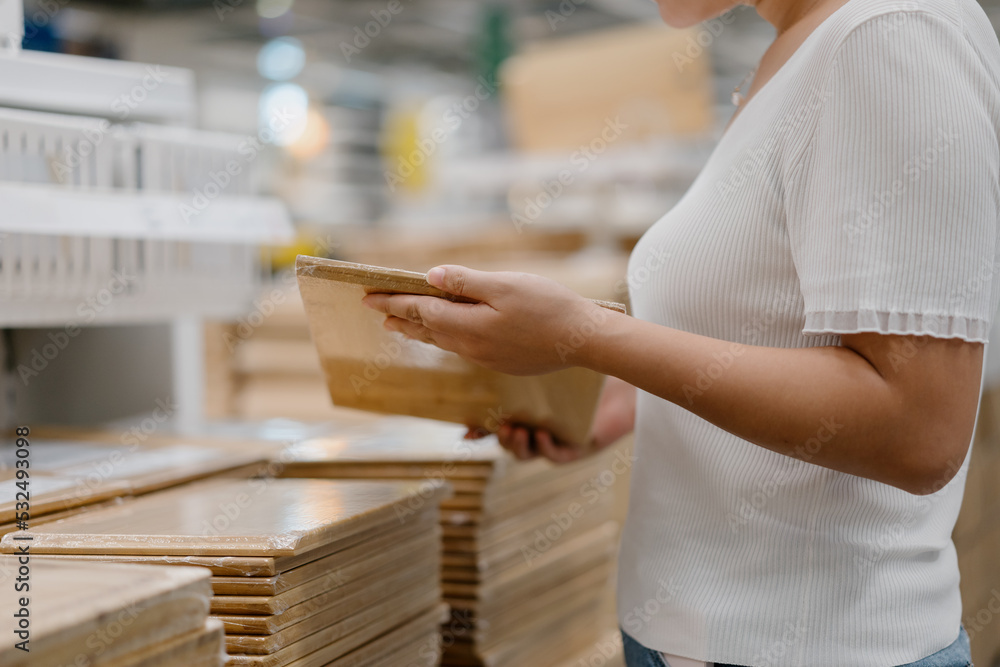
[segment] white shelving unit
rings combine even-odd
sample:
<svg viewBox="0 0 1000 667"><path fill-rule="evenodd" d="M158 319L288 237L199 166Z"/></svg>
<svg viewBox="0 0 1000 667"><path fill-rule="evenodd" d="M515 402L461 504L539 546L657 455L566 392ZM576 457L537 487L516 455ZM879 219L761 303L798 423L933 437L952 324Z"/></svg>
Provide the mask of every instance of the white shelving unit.
<svg viewBox="0 0 1000 667"><path fill-rule="evenodd" d="M261 286L260 245L287 241L293 234L288 212L279 200L259 196L259 150L247 150L254 137L197 131L189 126L195 116L193 76L188 70L56 54L23 52L13 47L0 55L0 329L30 329L162 324L170 327L169 361L151 360L149 368L168 367L174 425L196 424L200 420L203 377L203 319L235 317L246 311ZM129 384L123 374L145 372L142 368L116 368L109 363L107 376L72 378L79 392L96 391L110 383ZM0 0L0 31L9 34L17 27L11 22L9 0ZM28 360L7 360L9 369ZM57 405L48 416L60 420Z"/></svg>

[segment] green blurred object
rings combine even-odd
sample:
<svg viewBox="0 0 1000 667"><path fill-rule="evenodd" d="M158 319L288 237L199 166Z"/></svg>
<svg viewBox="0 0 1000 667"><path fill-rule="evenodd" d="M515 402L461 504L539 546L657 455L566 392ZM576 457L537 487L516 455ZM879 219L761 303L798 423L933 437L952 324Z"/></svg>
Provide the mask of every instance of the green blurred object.
<svg viewBox="0 0 1000 667"><path fill-rule="evenodd" d="M498 3L491 3L484 8L480 33L475 46L478 58L479 75L491 84L491 90L497 90L498 74L501 64L513 53L513 46L509 37L511 21L510 9L505 5Z"/></svg>

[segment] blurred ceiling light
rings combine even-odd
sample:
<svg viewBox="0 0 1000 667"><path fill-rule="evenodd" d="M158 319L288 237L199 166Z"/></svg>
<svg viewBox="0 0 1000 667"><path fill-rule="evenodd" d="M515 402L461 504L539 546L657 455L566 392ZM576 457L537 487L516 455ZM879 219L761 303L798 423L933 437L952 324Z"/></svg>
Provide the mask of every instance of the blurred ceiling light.
<svg viewBox="0 0 1000 667"><path fill-rule="evenodd" d="M304 130L298 138L288 146L289 152L296 157L302 159L308 159L320 154L327 147L330 136L330 126L325 117L317 109L309 109Z"/></svg>
<svg viewBox="0 0 1000 667"><path fill-rule="evenodd" d="M280 146L288 146L301 136L306 129L309 106L309 96L302 87L293 83L282 83L271 85L262 92L259 104L259 122L260 134L263 139Z"/></svg>
<svg viewBox="0 0 1000 667"><path fill-rule="evenodd" d="M294 3L294 0L257 0L256 5L256 11L260 17L269 19L278 17L283 15L289 11Z"/></svg>
<svg viewBox="0 0 1000 667"><path fill-rule="evenodd" d="M297 39L289 37L280 37L267 42L259 51L257 59L257 66L259 74L268 79L279 81L292 79L302 71L306 60L305 53L302 43Z"/></svg>

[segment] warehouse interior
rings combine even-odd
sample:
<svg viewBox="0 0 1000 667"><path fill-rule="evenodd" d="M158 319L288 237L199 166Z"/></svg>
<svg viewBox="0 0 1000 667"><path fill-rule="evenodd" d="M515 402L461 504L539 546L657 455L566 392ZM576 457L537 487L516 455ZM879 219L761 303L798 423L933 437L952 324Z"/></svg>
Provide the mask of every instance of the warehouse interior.
<svg viewBox="0 0 1000 667"><path fill-rule="evenodd" d="M469 665L549 667L625 667L614 600L617 542L628 503L631 437L571 465L516 461L495 442L506 404L547 401L534 395L497 399L483 439L470 440L429 379L401 388L388 379L402 352L372 343L352 360L354 384L336 394L316 318L322 304L295 264L300 255L424 273L439 264L541 274L593 299L628 305L629 254L645 230L684 196L734 113L733 98L774 36L774 29L746 6L689 29L668 28L646 0L0 0L0 312L0 421L7 436L0 445L1 664L39 666L9 640L19 631L16 555L22 530L32 534L33 644L49 665ZM963 617L976 665L1000 667L1000 354L988 356L964 503L953 535L962 577ZM593 407L600 385L582 374L562 388ZM30 514L20 498L30 449ZM980 1L999 30L1000 2ZM654 595L639 617L658 612ZM463 401L479 386L462 385Z"/></svg>

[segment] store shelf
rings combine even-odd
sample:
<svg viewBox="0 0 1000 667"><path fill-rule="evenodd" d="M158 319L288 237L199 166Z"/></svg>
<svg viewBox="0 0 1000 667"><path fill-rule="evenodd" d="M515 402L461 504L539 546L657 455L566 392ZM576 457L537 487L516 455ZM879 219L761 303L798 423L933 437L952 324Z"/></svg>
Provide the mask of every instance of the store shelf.
<svg viewBox="0 0 1000 667"><path fill-rule="evenodd" d="M44 52L24 51L17 53L0 55L0 106L88 115L118 120L136 120L188 124L194 119L194 78L190 70L162 66Z"/></svg>
<svg viewBox="0 0 1000 667"><path fill-rule="evenodd" d="M157 322L192 316L232 317L252 301L260 285L259 246L284 242L293 236L286 206L274 198L253 196L258 189L257 152L240 151L249 139L243 136L143 124L115 125L104 119L0 108L0 197L6 213L0 219L0 326L28 327Z"/></svg>
<svg viewBox="0 0 1000 667"><path fill-rule="evenodd" d="M131 192L72 190L45 185L0 183L0 198L4 203L4 214L0 219L0 232L46 235L61 235L128 239L177 240L212 243L273 244L291 240L292 234L286 209L279 200L268 197L230 196L208 199L185 193L169 194Z"/></svg>

